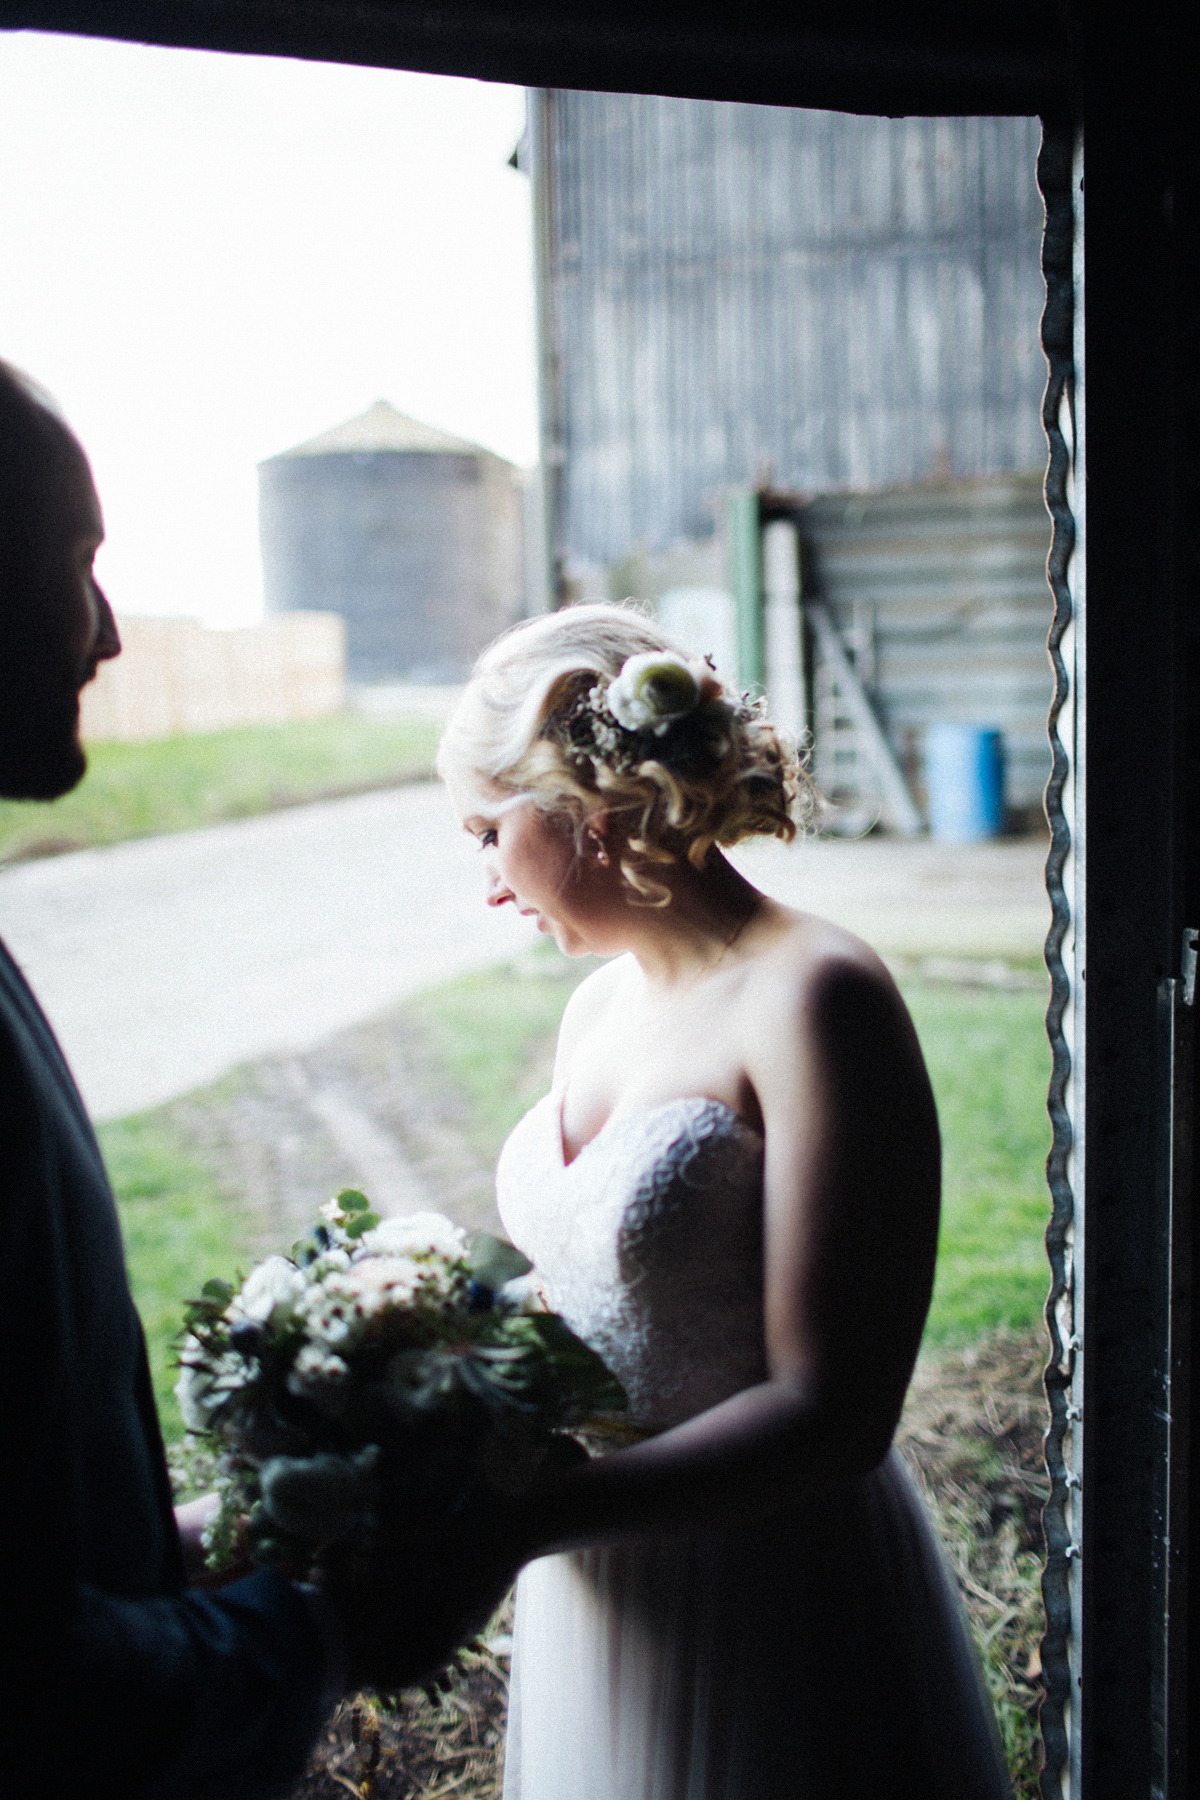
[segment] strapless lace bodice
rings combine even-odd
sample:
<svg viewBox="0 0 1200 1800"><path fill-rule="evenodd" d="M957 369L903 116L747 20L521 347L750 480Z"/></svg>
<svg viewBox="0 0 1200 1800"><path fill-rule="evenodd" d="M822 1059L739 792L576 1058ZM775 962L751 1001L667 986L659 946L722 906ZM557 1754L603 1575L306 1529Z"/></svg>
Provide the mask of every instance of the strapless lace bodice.
<svg viewBox="0 0 1200 1800"><path fill-rule="evenodd" d="M762 1320L762 1139L725 1104L698 1096L616 1113L568 1166L563 1158L560 1094L551 1093L523 1118L504 1146L497 1170L498 1204L505 1228L541 1274L551 1304L601 1356L626 1387L630 1421L653 1426L676 1424L765 1377Z"/></svg>

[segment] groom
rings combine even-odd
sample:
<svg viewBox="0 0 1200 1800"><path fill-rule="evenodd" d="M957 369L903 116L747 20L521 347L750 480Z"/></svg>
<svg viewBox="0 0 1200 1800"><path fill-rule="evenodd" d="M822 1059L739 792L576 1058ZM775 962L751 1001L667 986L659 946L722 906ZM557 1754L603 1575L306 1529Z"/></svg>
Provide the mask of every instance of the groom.
<svg viewBox="0 0 1200 1800"><path fill-rule="evenodd" d="M0 1234L4 1271L0 1316L1 1430L7 1472L0 1481L4 1677L0 1679L4 1786L15 1795L117 1794L124 1800L265 1800L294 1784L326 1712L349 1685L397 1686L435 1668L490 1608L484 1577L451 1599L437 1572L399 1563L373 1577L369 1593L305 1587L267 1570L210 1592L186 1587L184 1540L198 1536L194 1515L176 1526L138 1316L130 1298L114 1204L93 1131L52 1031L12 959L0 943ZM0 798L49 800L74 787L87 766L78 736L79 690L120 647L112 612L91 574L104 525L86 457L46 395L0 362Z"/></svg>

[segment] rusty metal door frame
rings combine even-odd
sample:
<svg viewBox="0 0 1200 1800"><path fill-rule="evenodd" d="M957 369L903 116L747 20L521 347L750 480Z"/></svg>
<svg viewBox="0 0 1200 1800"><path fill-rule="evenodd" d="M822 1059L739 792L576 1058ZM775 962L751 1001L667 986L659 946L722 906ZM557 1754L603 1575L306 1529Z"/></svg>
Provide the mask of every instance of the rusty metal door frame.
<svg viewBox="0 0 1200 1800"><path fill-rule="evenodd" d="M1046 1020L1053 1060L1048 1104L1053 1136L1046 1170L1053 1212L1045 1235L1052 1280L1045 1313L1051 1349L1044 1379L1050 1418L1045 1449L1051 1492L1044 1514L1047 1557L1042 1583L1047 1627L1041 1651L1046 1694L1041 1713L1045 1759L1043 1800L1062 1800L1081 1792L1083 1524L1081 1502L1085 1360L1081 1353L1084 1316L1084 1084L1086 935L1084 906L1086 845L1079 760L1085 744L1084 659L1086 556L1085 414L1082 348L1082 143L1070 122L1049 122L1045 127L1037 173L1047 212L1042 256L1047 293L1041 333L1049 371L1043 413L1049 452L1045 493L1054 528L1047 570L1055 612L1047 641L1055 684L1048 725L1053 759L1045 806L1052 836L1045 876L1053 917L1045 948L1052 990Z"/></svg>
<svg viewBox="0 0 1200 1800"><path fill-rule="evenodd" d="M1115 26L1111 41L1089 46L1081 129L1068 117L1047 120L1038 174L1045 200L1047 501L1055 526L1048 571L1056 609L1049 641L1055 676L1047 881L1054 916L1046 951L1053 992L1046 1022L1053 1051L1050 1258L1047 1468L1053 1485L1047 1513L1044 1800L1184 1800L1196 1758L1187 1703L1195 1624L1189 1600L1189 1531L1197 1496L1191 1477L1192 1128L1195 1100L1195 929L1197 918L1196 571L1197 428L1196 151L1182 125L1181 89L1137 40L1124 70Z"/></svg>

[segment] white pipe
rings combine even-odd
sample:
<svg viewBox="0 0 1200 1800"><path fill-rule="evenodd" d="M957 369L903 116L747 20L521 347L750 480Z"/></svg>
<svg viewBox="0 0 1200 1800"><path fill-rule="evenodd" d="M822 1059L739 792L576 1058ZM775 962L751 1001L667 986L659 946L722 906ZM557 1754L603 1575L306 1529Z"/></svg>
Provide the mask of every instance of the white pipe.
<svg viewBox="0 0 1200 1800"><path fill-rule="evenodd" d="M803 658L799 545L796 525L789 520L775 520L764 528L762 546L765 613L766 688L773 721L800 743L808 729Z"/></svg>

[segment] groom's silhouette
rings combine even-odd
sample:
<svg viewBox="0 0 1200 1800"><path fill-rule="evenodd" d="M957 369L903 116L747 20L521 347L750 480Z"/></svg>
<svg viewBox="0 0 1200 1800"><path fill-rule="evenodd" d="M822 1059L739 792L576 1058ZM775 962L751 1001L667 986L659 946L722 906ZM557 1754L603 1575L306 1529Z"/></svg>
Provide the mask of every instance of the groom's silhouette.
<svg viewBox="0 0 1200 1800"><path fill-rule="evenodd" d="M213 1592L187 1588L138 1316L130 1298L114 1204L93 1131L51 1029L12 959L0 944L0 1244L4 1273L0 1320L0 1430L7 1472L0 1479L5 1729L0 1766L13 1796L118 1795L125 1800L197 1800L202 1795L254 1800L284 1791L297 1777L322 1718L348 1679L386 1684L424 1672L453 1648L457 1624L477 1621L481 1604L450 1606L432 1574L398 1569L364 1595L326 1597L265 1571ZM104 527L86 456L45 396L0 362L0 797L49 800L75 786L86 766L78 736L78 691L120 646L112 613L91 572Z"/></svg>

